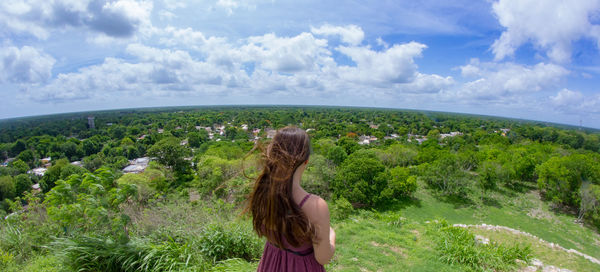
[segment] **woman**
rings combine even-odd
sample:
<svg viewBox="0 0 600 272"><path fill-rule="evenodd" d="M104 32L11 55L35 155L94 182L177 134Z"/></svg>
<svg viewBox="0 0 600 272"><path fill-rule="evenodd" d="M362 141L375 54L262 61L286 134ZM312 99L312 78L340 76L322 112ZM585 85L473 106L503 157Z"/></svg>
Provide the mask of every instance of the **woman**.
<svg viewBox="0 0 600 272"><path fill-rule="evenodd" d="M279 130L263 153L263 169L257 179L253 190L250 196L249 207L253 217L253 227L259 236L268 238L257 271L325 271L323 266L331 260L335 250L335 232L330 226L329 210L326 202L318 196L309 194L301 187L300 183L302 175L307 165L310 153L310 139L305 131L296 127L286 127Z"/></svg>

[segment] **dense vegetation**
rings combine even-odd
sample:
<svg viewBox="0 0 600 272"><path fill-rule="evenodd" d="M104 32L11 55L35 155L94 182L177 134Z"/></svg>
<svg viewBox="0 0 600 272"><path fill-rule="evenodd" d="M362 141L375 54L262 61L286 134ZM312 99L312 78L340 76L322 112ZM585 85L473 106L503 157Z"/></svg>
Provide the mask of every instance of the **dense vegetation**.
<svg viewBox="0 0 600 272"><path fill-rule="evenodd" d="M107 111L0 120L0 162L6 161L0 171L0 270L111 271L180 271L252 269L261 253L263 242L254 235L246 215L241 212L252 182L251 177L257 174L256 154L247 155L256 140L263 141L277 129L287 125L298 125L311 135L313 150L303 181L304 188L329 200L334 223L342 227L357 220L390 224L399 228L406 224L398 214L403 209L428 197L451 205L476 207L491 206L536 192L555 213L571 216L591 230L600 230L600 135L597 131L510 119L441 113L359 108L313 107L205 107ZM431 248L441 263L477 271L517 269L516 260L528 261L533 255L528 246L492 244L483 246L475 244L470 230L454 228L443 221L424 228L423 222L412 222L415 229L427 232L426 241L447 246ZM143 171L128 172L123 169L143 156L152 160L143 164ZM337 259L330 268L344 270L344 261ZM94 116L93 128L88 121L88 116Z"/></svg>

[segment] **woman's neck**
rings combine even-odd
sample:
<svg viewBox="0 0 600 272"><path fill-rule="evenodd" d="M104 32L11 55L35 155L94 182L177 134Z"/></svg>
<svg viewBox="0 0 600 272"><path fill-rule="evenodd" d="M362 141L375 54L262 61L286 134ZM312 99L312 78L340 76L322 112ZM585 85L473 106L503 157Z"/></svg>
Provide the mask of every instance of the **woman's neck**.
<svg viewBox="0 0 600 272"><path fill-rule="evenodd" d="M302 175L305 169L305 165L303 163L296 171L293 176L293 182L292 193L294 197L295 200L298 200L304 198L304 197L307 193L301 186L301 181Z"/></svg>

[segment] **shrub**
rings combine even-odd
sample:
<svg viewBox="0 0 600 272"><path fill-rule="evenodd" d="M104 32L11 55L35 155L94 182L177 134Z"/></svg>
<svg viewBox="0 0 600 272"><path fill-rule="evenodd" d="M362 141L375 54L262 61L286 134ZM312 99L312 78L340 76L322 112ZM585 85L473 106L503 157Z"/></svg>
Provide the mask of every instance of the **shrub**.
<svg viewBox="0 0 600 272"><path fill-rule="evenodd" d="M450 196L465 197L469 191L469 187L471 183L468 175L460 166L459 162L454 154L450 153L446 153L432 163L425 166L425 169L422 169L422 177L429 186L430 187L444 195Z"/></svg>
<svg viewBox="0 0 600 272"><path fill-rule="evenodd" d="M153 244L147 241L141 240L132 240L126 243L122 243L109 239L99 237L87 236L80 236L71 238L59 238L52 245L64 253L62 253L66 263L75 271L120 271L181 271L183 268L195 270L206 270L206 265L202 258L193 253L191 246L187 243L180 243L172 240L158 244Z"/></svg>
<svg viewBox="0 0 600 272"><path fill-rule="evenodd" d="M0 269L4 269L10 265L13 261L14 257L8 252L6 252L0 248Z"/></svg>
<svg viewBox="0 0 600 272"><path fill-rule="evenodd" d="M402 167L395 167L390 170L390 178L388 181L388 186L383 190L381 194L382 198L387 199L393 199L402 197L409 196L416 191L417 187L417 181L415 176L411 176L408 168Z"/></svg>
<svg viewBox="0 0 600 272"><path fill-rule="evenodd" d="M335 165L339 165L346 159L347 155L345 149L339 146L334 146L330 148L329 148L326 154L327 158L328 159L332 161Z"/></svg>
<svg viewBox="0 0 600 272"><path fill-rule="evenodd" d="M220 261L233 258L241 258L250 261L260 258L261 250L263 246L262 242L252 230L252 229L243 225L233 224L211 223L205 229L201 235L199 242L200 252L206 257L214 262Z"/></svg>
<svg viewBox="0 0 600 272"><path fill-rule="evenodd" d="M385 170L385 166L376 158L374 154L367 152L356 152L348 157L340 167L335 178L332 183L332 189L337 196L341 196L353 203L368 205L372 205L379 201L381 192L387 187L387 180L388 176Z"/></svg>
<svg viewBox="0 0 600 272"><path fill-rule="evenodd" d="M480 271L501 271L510 270L517 265L516 260L518 259L527 262L531 257L531 249L529 245L523 246L516 244L508 247L494 242L486 244L476 242L475 235L465 228L450 226L444 219L436 224L427 232L435 237L436 244L436 248L441 254L440 259L445 262L451 264L458 264L466 266L469 270Z"/></svg>
<svg viewBox="0 0 600 272"><path fill-rule="evenodd" d="M546 197L556 204L566 205L575 207L579 206L581 200L579 194L579 190L583 180L589 180L595 183L600 182L600 156L591 154L574 154L569 156L559 157L554 157L536 167L536 172L538 176L538 186L540 190L546 194Z"/></svg>
<svg viewBox="0 0 600 272"><path fill-rule="evenodd" d="M332 218L339 220L343 220L347 218L348 218L348 216L354 212L354 209L352 205L346 198L342 197L340 197L334 201L332 206L331 207L331 214Z"/></svg>
<svg viewBox="0 0 600 272"><path fill-rule="evenodd" d="M329 198L331 192L330 187L330 181L335 178L335 166L321 155L313 154L310 158L307 168L302 177L302 184L304 189L313 194L316 194L324 198Z"/></svg>

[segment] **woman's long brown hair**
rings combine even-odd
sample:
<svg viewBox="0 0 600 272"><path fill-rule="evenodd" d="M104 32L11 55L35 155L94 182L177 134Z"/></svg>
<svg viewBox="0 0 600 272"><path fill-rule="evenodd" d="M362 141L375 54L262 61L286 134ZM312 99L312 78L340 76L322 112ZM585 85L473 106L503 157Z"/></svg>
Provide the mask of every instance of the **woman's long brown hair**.
<svg viewBox="0 0 600 272"><path fill-rule="evenodd" d="M289 126L279 130L262 154L262 170L255 182L253 190L250 195L248 207L253 217L253 225L254 229L260 237L264 236L273 244L281 248L284 248L282 236L291 246L297 247L304 243L313 239L315 233L314 228L292 197L293 175L297 168L309 158L310 152L310 139L305 131L297 127Z"/></svg>

